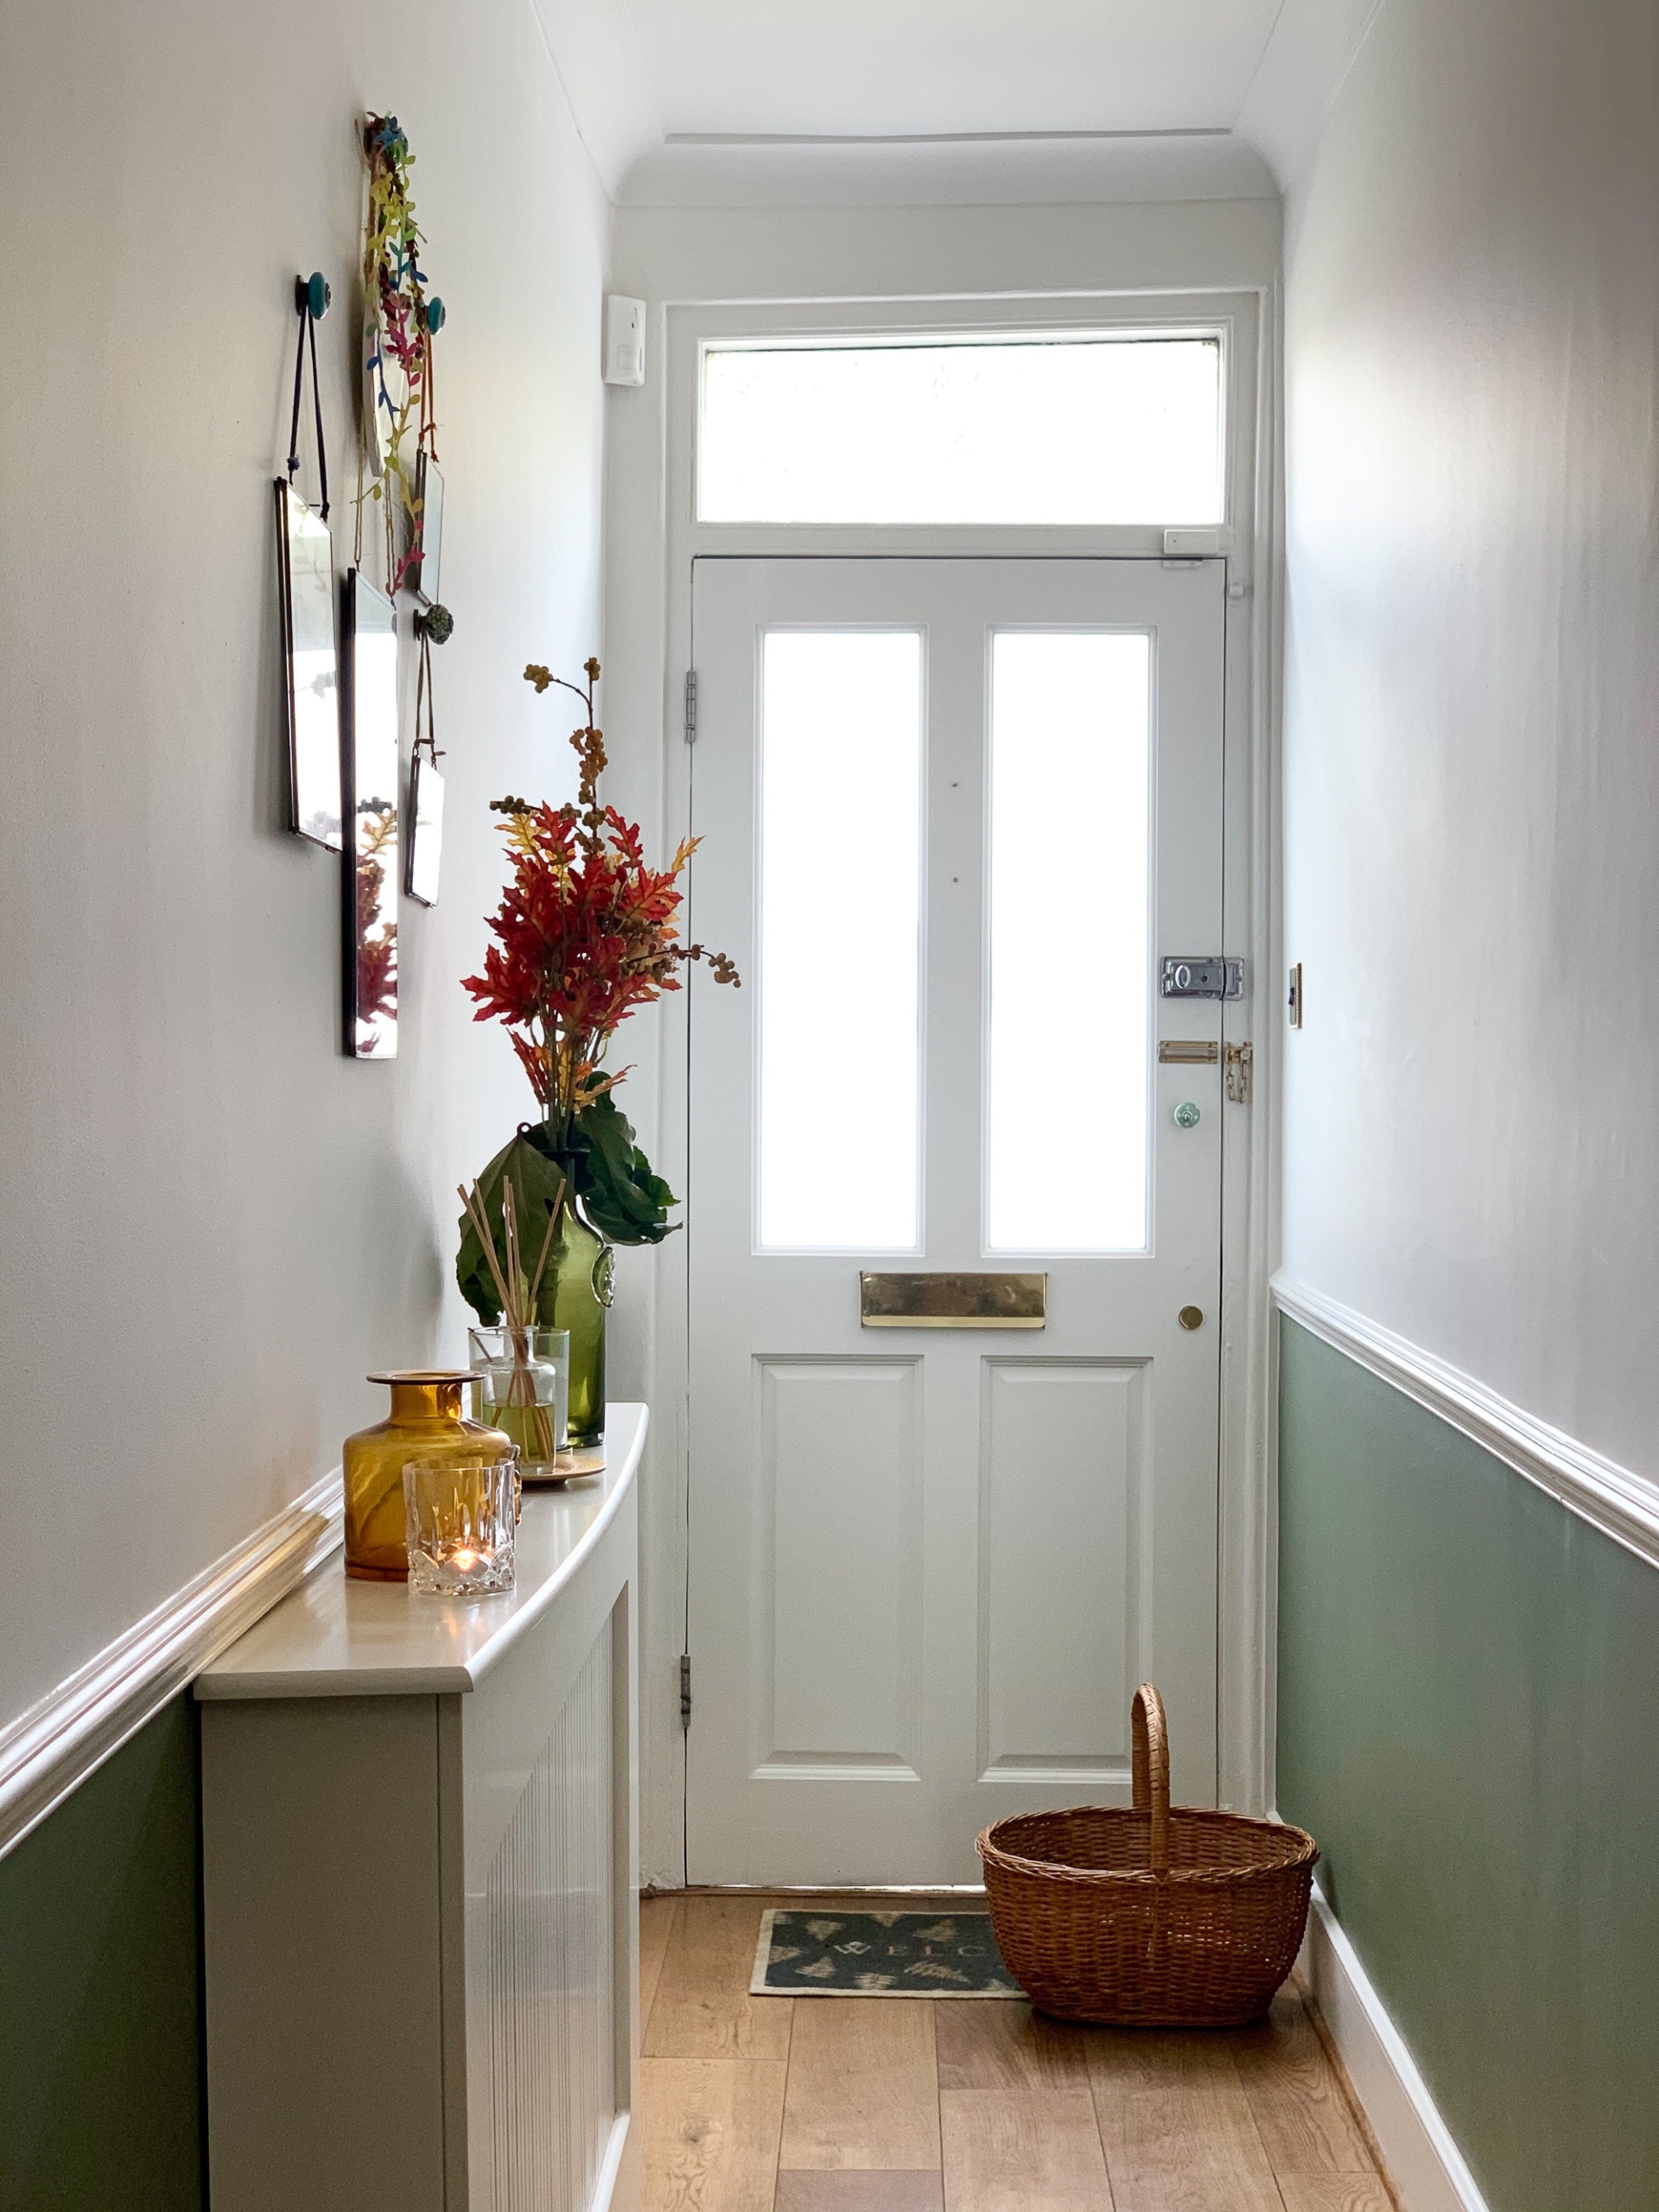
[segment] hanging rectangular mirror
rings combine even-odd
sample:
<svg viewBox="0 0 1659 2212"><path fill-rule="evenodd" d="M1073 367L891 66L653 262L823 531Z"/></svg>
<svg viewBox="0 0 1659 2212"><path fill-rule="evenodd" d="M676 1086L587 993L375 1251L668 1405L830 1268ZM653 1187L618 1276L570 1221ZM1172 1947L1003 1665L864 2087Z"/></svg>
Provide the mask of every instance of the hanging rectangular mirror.
<svg viewBox="0 0 1659 2212"><path fill-rule="evenodd" d="M397 899L400 879L399 777L397 619L393 604L354 568L346 578L340 757L346 809L354 833L346 856L345 1041L347 1052L359 1058L394 1058L397 1041Z"/></svg>
<svg viewBox="0 0 1659 2212"><path fill-rule="evenodd" d="M335 851L343 849L340 716L336 652L332 541L327 524L280 478L275 484L289 830Z"/></svg>
<svg viewBox="0 0 1659 2212"><path fill-rule="evenodd" d="M413 899L429 908L437 904L441 863L444 787L442 777L434 760L417 746L410 767L406 892Z"/></svg>

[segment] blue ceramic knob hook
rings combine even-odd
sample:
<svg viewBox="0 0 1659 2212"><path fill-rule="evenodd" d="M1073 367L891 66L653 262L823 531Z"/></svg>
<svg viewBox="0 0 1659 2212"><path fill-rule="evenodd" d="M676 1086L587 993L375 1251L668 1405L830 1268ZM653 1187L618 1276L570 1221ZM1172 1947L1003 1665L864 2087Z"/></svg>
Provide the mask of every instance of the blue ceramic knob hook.
<svg viewBox="0 0 1659 2212"><path fill-rule="evenodd" d="M314 321L320 321L326 315L331 303L331 289L322 272L314 271L308 278L296 276L296 309L302 314L308 312Z"/></svg>

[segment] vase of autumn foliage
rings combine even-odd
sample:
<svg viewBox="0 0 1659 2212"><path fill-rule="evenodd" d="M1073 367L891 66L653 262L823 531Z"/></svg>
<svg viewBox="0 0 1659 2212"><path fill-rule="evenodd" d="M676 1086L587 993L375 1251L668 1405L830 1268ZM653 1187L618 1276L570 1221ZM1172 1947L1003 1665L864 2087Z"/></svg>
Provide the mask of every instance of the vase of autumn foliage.
<svg viewBox="0 0 1659 2212"><path fill-rule="evenodd" d="M499 1020L507 1029L539 1109L482 1172L463 1221L456 1275L463 1295L486 1325L502 1319L499 1285L507 1269L505 1185L524 1247L547 1252L536 1298L536 1321L569 1332L569 1442L575 1452L590 1452L603 1440L605 1402L605 1331L616 1244L656 1244L670 1233L673 1193L650 1166L613 1095L628 1069L607 1070L603 1060L618 1027L631 1014L680 986L679 969L689 960L707 960L718 982L738 984L737 971L725 957L677 940L678 883L697 841L683 840L666 870L648 868L639 829L599 799L598 788L607 756L593 708L600 664L588 660L585 689L532 664L524 673L539 695L556 685L582 700L586 721L570 737L579 766L577 801L557 806L510 797L497 801L511 868L480 974L463 979L480 1020ZM497 1249L493 1268L481 1242L482 1222Z"/></svg>

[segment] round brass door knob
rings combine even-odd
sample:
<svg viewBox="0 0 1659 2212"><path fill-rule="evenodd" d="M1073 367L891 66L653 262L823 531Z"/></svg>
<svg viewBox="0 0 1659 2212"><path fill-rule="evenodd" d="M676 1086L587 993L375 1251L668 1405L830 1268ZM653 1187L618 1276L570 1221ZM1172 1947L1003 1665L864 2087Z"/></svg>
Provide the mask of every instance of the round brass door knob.
<svg viewBox="0 0 1659 2212"><path fill-rule="evenodd" d="M1182 1328L1190 1332L1198 1330L1203 1324L1205 1317L1202 1309L1195 1306L1188 1305L1180 1309L1178 1318Z"/></svg>

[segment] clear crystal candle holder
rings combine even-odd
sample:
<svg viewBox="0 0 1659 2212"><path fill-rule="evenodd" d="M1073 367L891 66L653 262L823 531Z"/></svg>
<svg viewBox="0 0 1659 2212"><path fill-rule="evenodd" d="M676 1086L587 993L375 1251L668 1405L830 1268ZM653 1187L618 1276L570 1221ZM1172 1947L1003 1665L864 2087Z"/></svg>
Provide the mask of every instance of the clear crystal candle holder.
<svg viewBox="0 0 1659 2212"><path fill-rule="evenodd" d="M515 1459L411 1461L403 1470L410 1586L419 1593L466 1601L512 1590L515 1580L515 1539L519 1477Z"/></svg>
<svg viewBox="0 0 1659 2212"><path fill-rule="evenodd" d="M566 1445L571 1338L568 1329L538 1326L516 1329L504 1325L473 1327L467 1334L477 1418L510 1437L518 1448L524 1478L530 1483L558 1482L570 1471L558 1464Z"/></svg>

